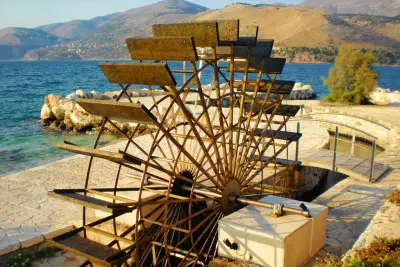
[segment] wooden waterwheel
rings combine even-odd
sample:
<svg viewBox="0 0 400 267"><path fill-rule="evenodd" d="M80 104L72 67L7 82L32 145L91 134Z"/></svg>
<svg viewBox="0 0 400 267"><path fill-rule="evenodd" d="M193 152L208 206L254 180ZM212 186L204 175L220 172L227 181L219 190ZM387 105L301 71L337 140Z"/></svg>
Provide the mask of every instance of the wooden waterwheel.
<svg viewBox="0 0 400 267"><path fill-rule="evenodd" d="M53 239L52 244L82 256L89 260L83 265L96 264L108 266L127 264L138 266L162 265L169 266L207 265L218 253L218 219L248 204L272 208L270 204L257 201L260 197L270 194L290 196L298 162L288 159L286 151L291 143L298 141L302 134L286 131L286 122L297 113L300 107L283 105L282 101L292 90L295 82L276 80L283 68L286 59L270 57L273 40L257 40L257 26L240 27L238 19L197 23L184 23L153 26L153 38L127 38L127 45L133 62L101 63L100 67L110 82L121 85L121 92L116 101L104 100L78 99L77 103L89 114L104 117L103 125L93 148L83 148L67 142L60 144L61 148L89 156L90 161L83 189L55 189L49 195L83 205L83 226ZM118 167L113 188L94 188L89 185L96 179L93 174L93 161L96 157ZM111 124L126 140L125 148L115 151L101 150L97 148L106 124ZM121 120L133 124L135 129L128 133L119 127ZM294 212L309 216L308 210L283 208L283 211ZM134 99L130 97L132 92L147 93L147 97ZM132 187L121 187L120 179L131 179ZM89 215L90 209L103 212L95 219ZM138 89L135 85L148 85L148 90ZM146 131L145 135L137 136L137 131ZM211 85L203 86L206 79Z"/></svg>

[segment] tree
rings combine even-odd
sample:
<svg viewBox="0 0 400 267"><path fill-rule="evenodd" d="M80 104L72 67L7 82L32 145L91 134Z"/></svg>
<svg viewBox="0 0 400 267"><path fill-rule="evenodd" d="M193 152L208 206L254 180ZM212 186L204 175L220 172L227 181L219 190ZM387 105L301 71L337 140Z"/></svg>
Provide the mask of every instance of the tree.
<svg viewBox="0 0 400 267"><path fill-rule="evenodd" d="M376 59L372 53L368 52L364 52L360 49L356 49L348 45L340 46L338 54L335 59L335 64L329 71L329 77L322 77L324 85L328 87L331 93L323 99L324 101L335 102L346 104L354 104L356 105L369 103L369 96L376 86L376 81L378 77L379 73L373 70L372 66Z"/></svg>

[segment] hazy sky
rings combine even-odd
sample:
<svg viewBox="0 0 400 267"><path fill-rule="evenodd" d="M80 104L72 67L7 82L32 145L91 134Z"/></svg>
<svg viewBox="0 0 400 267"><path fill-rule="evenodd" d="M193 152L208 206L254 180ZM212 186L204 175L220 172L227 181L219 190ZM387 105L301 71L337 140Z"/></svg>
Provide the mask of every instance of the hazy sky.
<svg viewBox="0 0 400 267"><path fill-rule="evenodd" d="M57 22L63 22L76 19L89 19L94 17L127 10L133 8L161 1L159 0L0 0L0 28L9 27L32 27ZM279 2L289 4L297 4L303 0L194 0L189 2L191 2L211 8L221 8L231 3L240 2L244 2L252 4L265 3L274 3Z"/></svg>

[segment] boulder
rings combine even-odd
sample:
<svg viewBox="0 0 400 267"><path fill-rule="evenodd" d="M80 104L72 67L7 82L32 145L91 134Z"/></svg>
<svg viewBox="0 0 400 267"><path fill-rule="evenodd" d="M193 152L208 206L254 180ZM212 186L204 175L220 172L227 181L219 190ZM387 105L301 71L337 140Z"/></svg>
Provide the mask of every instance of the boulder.
<svg viewBox="0 0 400 267"><path fill-rule="evenodd" d="M48 103L46 103L42 106L41 113L41 120L44 121L51 121L55 119L55 115L54 115L50 106Z"/></svg>
<svg viewBox="0 0 400 267"><path fill-rule="evenodd" d="M87 98L87 96L84 90L80 89L77 89L75 92L75 93L78 99L79 98Z"/></svg>
<svg viewBox="0 0 400 267"><path fill-rule="evenodd" d="M289 99L294 100L303 100L314 99L316 96L311 86L311 85L300 83L296 83L292 91L289 96Z"/></svg>
<svg viewBox="0 0 400 267"><path fill-rule="evenodd" d="M70 117L69 115L71 121L75 126L77 125L86 126L84 127L91 125L89 118L90 117L86 114L82 113L75 109L71 114Z"/></svg>
<svg viewBox="0 0 400 267"><path fill-rule="evenodd" d="M82 113L88 114L87 113L79 104L75 104L73 110L76 110Z"/></svg>
<svg viewBox="0 0 400 267"><path fill-rule="evenodd" d="M48 129L55 130L60 130L60 122L58 121L53 121L48 127Z"/></svg>
<svg viewBox="0 0 400 267"><path fill-rule="evenodd" d="M47 98L47 101L51 108L52 108L59 105L61 100L61 97L57 95L53 94L49 94L46 98ZM46 104L46 100L45 98L45 102Z"/></svg>
<svg viewBox="0 0 400 267"><path fill-rule="evenodd" d="M370 96L371 102L375 104L380 105L396 104L400 103L400 95L398 91L391 91L390 89L386 89L378 87L370 94Z"/></svg>
<svg viewBox="0 0 400 267"><path fill-rule="evenodd" d="M65 112L65 110L62 105L56 105L58 106L53 106L51 109L56 119L57 120L59 121L64 120Z"/></svg>
<svg viewBox="0 0 400 267"><path fill-rule="evenodd" d="M76 93L74 93L76 92L72 93L66 96L66 100L70 100L73 101L77 99L78 97Z"/></svg>
<svg viewBox="0 0 400 267"><path fill-rule="evenodd" d="M108 92L104 93L104 96L109 97L111 99L116 99L118 96L120 92L118 91L110 91L112 92Z"/></svg>
<svg viewBox="0 0 400 267"><path fill-rule="evenodd" d="M87 98L92 99L102 99L103 94L100 93L96 91L89 91L91 92L87 93Z"/></svg>

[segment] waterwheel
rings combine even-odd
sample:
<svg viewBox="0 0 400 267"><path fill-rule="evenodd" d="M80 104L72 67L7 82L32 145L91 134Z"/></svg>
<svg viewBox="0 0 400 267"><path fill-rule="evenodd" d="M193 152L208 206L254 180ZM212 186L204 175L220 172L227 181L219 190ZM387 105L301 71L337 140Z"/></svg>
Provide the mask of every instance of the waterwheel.
<svg viewBox="0 0 400 267"><path fill-rule="evenodd" d="M294 82L275 79L283 70L285 58L270 58L273 40L257 40L258 26L240 26L238 19L197 23L184 23L153 26L153 38L127 38L127 45L133 62L103 63L99 65L110 83L120 84L121 91L117 101L85 99L78 99L77 103L89 114L103 117L103 124L93 148L80 147L67 142L61 143L58 147L91 157L83 189L55 189L49 195L83 206L83 226L50 241L54 245L84 257L88 260L82 265L95 264L110 266L128 264L139 266L173 266L206 265L218 254L218 220L246 205L253 205L274 208L280 212L293 212L309 216L308 210L284 208L257 201L260 197L270 194L292 196L299 162L287 158L286 150L290 144L299 140L302 134L286 131L286 122L298 112L299 106L282 105L282 101L292 90ZM96 158L118 165L113 188L92 188L89 183L94 179L92 162ZM118 151L99 150L97 146L107 124L111 124L126 140L126 146ZM128 133L120 128L120 122L129 122L134 129ZM120 179L132 179L132 187L121 187ZM102 213L94 220L89 214L89 210L98 210ZM131 92L147 94L145 98L131 98ZM138 85L146 85L148 89L139 89ZM203 80L208 80L209 85L202 84Z"/></svg>

